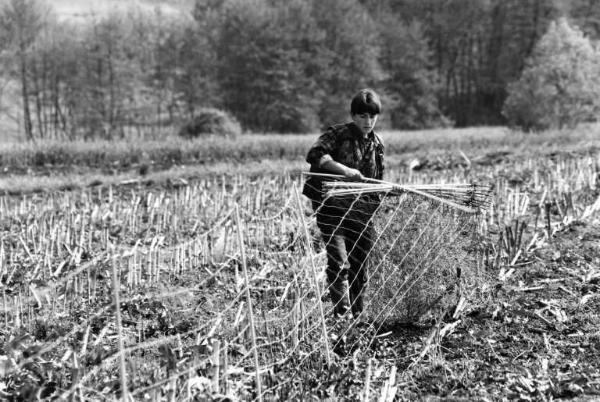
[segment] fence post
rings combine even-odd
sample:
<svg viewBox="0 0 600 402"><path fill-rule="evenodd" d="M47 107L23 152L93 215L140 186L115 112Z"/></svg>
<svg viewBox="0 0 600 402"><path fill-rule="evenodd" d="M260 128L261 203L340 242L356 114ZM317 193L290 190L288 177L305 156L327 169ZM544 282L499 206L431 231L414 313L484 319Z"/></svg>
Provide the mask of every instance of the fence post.
<svg viewBox="0 0 600 402"><path fill-rule="evenodd" d="M212 382L213 392L220 393L220 365L221 367L220 360L220 340L214 340L212 344L213 349L212 362L213 375Z"/></svg>
<svg viewBox="0 0 600 402"><path fill-rule="evenodd" d="M330 351L327 332L322 301L321 289L318 282L316 267L311 243L312 243L305 219L302 205L296 184L293 185L298 209L306 240L306 248L310 258L309 258L311 265L311 270L317 299L317 303L319 307L320 318L322 329L322 334L324 342L327 362L328 367L331 367L331 360Z"/></svg>
<svg viewBox="0 0 600 402"><path fill-rule="evenodd" d="M369 402L370 396L370 385L372 366L372 359L370 358L369 357L368 362L367 369L365 379L364 388L363 401L365 402Z"/></svg>
<svg viewBox="0 0 600 402"><path fill-rule="evenodd" d="M552 241L552 237L551 216L551 212L550 211L552 204L551 202L547 201L544 205L545 212L546 226L548 241L550 244Z"/></svg>
<svg viewBox="0 0 600 402"><path fill-rule="evenodd" d="M250 290L250 283L247 270L245 251L243 240L242 230L238 204L236 202L235 208L235 212L238 240L240 249L241 259L245 283L245 288L251 332L252 344L254 352L254 361L256 373L256 384L258 397L258 401L262 401L262 394L259 367L258 352L256 342L256 337Z"/></svg>
<svg viewBox="0 0 600 402"><path fill-rule="evenodd" d="M222 349L223 355L223 388L225 395L229 395L228 374L228 343L225 339L224 344Z"/></svg>
<svg viewBox="0 0 600 402"><path fill-rule="evenodd" d="M126 376L126 369L122 331L122 324L120 310L119 289L120 289L117 270L117 258L116 254L113 254L112 269L112 278L113 292L115 307L115 316L117 331L117 338L119 354L120 368L120 376L122 392L122 401L129 401ZM116 253L114 249L112 253Z"/></svg>

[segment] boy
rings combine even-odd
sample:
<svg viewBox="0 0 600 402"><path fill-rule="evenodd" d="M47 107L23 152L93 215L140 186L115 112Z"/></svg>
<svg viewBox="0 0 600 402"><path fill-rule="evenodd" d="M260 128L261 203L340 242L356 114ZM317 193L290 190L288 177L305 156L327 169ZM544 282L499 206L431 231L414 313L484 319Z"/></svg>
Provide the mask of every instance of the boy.
<svg viewBox="0 0 600 402"><path fill-rule="evenodd" d="M363 311L363 295L367 279L367 259L373 246L375 235L371 218L378 205L378 198L374 196L324 198L321 179L315 176L310 176L304 185L303 194L312 200L312 206L316 213L317 223L326 247L327 255L327 265L326 272L329 283L330 294L336 316L343 316L350 308L355 319ZM373 131L381 110L381 103L377 94L371 89L363 89L354 96L350 105L351 122L329 127L318 139L309 151L306 160L311 166L310 172L328 173L342 175L351 180L361 181L367 178L382 179L384 170L383 161L384 146L382 140Z"/></svg>

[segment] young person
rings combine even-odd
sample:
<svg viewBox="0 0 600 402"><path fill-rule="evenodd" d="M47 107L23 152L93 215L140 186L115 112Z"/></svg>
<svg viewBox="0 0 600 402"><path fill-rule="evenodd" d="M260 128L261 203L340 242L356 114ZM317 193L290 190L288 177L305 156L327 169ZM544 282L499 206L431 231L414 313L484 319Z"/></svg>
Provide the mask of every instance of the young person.
<svg viewBox="0 0 600 402"><path fill-rule="evenodd" d="M350 309L355 319L362 313L364 304L363 297L368 275L367 263L375 238L375 233L371 218L379 203L378 196L368 196L334 197L324 198L321 177L309 176L304 185L303 194L312 200L312 206L316 213L317 223L327 250L327 266L326 270L331 298L336 316L345 315ZM350 112L351 122L332 126L323 133L309 150L306 160L311 165L310 172L326 173L342 175L351 180L361 181L367 178L382 179L384 168L383 162L384 146L380 137L373 132L381 110L381 102L378 95L372 89L362 89L350 101Z"/></svg>

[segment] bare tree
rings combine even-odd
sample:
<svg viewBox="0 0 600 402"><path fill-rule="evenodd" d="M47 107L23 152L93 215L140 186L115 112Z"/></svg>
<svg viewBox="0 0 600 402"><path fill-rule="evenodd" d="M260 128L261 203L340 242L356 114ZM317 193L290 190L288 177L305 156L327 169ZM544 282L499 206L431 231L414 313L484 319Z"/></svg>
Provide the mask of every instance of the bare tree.
<svg viewBox="0 0 600 402"><path fill-rule="evenodd" d="M28 71L29 63L29 50L39 34L44 24L43 12L41 4L36 0L9 0L0 7L0 41L8 45L5 51L13 52L15 64L13 67L20 82L23 112L23 123L26 137L29 141L34 139L31 111L29 103L30 91L31 84L30 84Z"/></svg>

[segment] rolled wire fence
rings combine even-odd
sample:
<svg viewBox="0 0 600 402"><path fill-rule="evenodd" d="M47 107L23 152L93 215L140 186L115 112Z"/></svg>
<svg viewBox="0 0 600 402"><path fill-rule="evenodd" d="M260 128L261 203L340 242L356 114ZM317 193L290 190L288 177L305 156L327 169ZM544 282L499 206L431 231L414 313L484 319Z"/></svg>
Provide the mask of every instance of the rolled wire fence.
<svg viewBox="0 0 600 402"><path fill-rule="evenodd" d="M293 190L269 215L255 215L250 204L260 209L265 200L255 199L243 206L235 198L218 200L219 211L203 207L212 202L199 187L191 186L171 194L139 194L132 190L129 197L104 196L109 202L92 201L92 192L75 197L67 195L41 204L26 200L12 205L2 204L0 218L20 227L18 234L0 243L0 276L3 280L3 303L0 316L6 329L2 333L6 353L0 356L5 387L0 392L38 393L82 400L122 399L179 400L225 395L246 400L278 400L299 398L310 389L309 373L320 372L357 350L368 350L384 328L394 322L415 322L424 317L445 314L460 298L474 294L482 274L478 269L476 240L480 215L467 213L419 195L385 192L376 200L370 220L376 229L375 247L368 251L368 287L363 314L356 318L335 319L324 274L325 256L312 212L293 183L288 183ZM115 234L129 231L139 239L128 244L114 242ZM10 288L20 274L29 286ZM360 194L350 196L349 215L360 198ZM192 232L194 237L182 238L181 232ZM32 271L22 272L17 267L34 267Z"/></svg>

